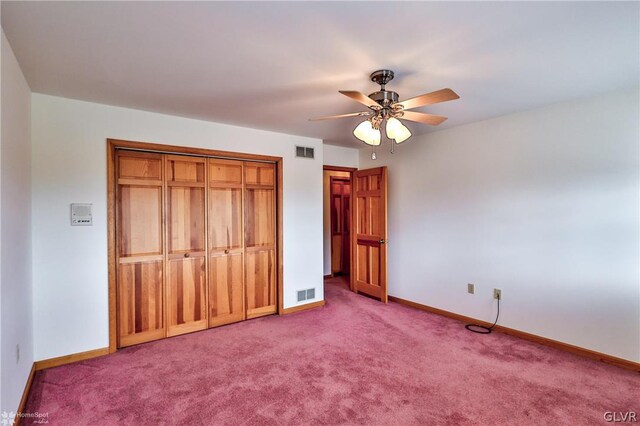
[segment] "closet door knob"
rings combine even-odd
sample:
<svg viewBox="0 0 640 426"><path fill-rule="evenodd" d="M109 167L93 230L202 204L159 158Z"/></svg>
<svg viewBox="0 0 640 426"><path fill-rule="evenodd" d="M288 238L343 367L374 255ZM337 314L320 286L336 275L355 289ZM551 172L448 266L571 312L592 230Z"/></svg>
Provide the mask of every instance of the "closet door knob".
<svg viewBox="0 0 640 426"><path fill-rule="evenodd" d="M189 253L185 253L184 256L186 258L190 257L190 254Z"/></svg>
<svg viewBox="0 0 640 426"><path fill-rule="evenodd" d="M229 252L229 249L225 249L224 252L226 254L230 253Z"/></svg>

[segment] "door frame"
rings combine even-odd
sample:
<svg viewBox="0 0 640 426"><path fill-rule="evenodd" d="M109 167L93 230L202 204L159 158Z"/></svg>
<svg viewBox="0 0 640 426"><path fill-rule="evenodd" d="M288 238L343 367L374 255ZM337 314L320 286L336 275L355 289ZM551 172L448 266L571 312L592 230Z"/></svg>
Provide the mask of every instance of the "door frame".
<svg viewBox="0 0 640 426"><path fill-rule="evenodd" d="M283 158L281 157L216 150L154 143L113 139L107 139L107 229L108 251L108 288L109 310L109 353L117 352L117 288L116 229L116 179L115 172L116 150L123 149L179 155L189 155L230 159L271 162L276 164L276 264L276 281L277 313L281 316L284 312L283 303L283 171Z"/></svg>
<svg viewBox="0 0 640 426"><path fill-rule="evenodd" d="M353 213L354 193L354 183L353 179L354 173L359 168L326 165L323 165L323 171L334 171L349 172L349 179L351 187L350 196L350 207ZM351 291L355 290L354 289L354 283L353 279L355 266L353 258L353 246L352 242L354 233L350 232L349 252L350 256L349 275L349 286ZM332 243L330 246L331 254L333 250ZM329 188L329 197L331 193L331 188ZM351 225L353 225L353 215L352 217ZM352 231L352 226L350 228Z"/></svg>

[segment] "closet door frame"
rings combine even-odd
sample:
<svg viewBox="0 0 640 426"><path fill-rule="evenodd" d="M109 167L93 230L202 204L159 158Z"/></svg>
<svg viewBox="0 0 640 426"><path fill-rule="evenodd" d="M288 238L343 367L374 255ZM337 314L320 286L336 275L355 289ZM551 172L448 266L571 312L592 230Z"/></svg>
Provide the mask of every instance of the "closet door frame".
<svg viewBox="0 0 640 426"><path fill-rule="evenodd" d="M283 212L283 190L282 186L283 166L283 161L282 157L232 152L189 147L113 139L107 139L107 207L108 273L109 315L109 353L116 352L118 346L117 301L117 268L116 245L117 241L116 216L117 203L116 196L116 189L117 181L115 173L116 151L119 149L168 154L189 155L227 159L270 162L275 164L276 172L276 282L277 314L283 314L283 240L282 236Z"/></svg>

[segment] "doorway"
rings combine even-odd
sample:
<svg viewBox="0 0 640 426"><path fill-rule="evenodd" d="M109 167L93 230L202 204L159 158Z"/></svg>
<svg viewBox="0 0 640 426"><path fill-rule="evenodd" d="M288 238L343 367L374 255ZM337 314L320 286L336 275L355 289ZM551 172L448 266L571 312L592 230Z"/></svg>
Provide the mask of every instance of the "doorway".
<svg viewBox="0 0 640 426"><path fill-rule="evenodd" d="M344 177L330 176L330 204L331 248L331 273L334 275L348 275L350 264L350 207L351 181L349 177Z"/></svg>
<svg viewBox="0 0 640 426"><path fill-rule="evenodd" d="M346 278L350 277L352 251L351 244L351 237L352 173L358 169L333 166L324 166L324 175L323 179L324 195L323 227L324 239L324 277L342 276Z"/></svg>
<svg viewBox="0 0 640 426"><path fill-rule="evenodd" d="M342 167L324 166L324 262L325 278L337 277L341 281L348 282L350 290L378 299L384 303L388 301L387 284L387 172L386 166L363 170Z"/></svg>

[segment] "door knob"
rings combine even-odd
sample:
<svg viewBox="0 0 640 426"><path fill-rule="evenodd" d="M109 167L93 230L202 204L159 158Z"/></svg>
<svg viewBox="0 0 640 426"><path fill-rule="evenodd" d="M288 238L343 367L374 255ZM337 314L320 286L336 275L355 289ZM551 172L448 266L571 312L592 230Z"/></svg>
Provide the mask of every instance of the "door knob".
<svg viewBox="0 0 640 426"><path fill-rule="evenodd" d="M226 254L230 253L229 252L229 249L225 249L224 252Z"/></svg>
<svg viewBox="0 0 640 426"><path fill-rule="evenodd" d="M190 257L190 254L189 253L185 253L184 256L186 258Z"/></svg>
<svg viewBox="0 0 640 426"><path fill-rule="evenodd" d="M385 239L381 239L378 241L381 245L382 244L386 243L386 240Z"/></svg>

